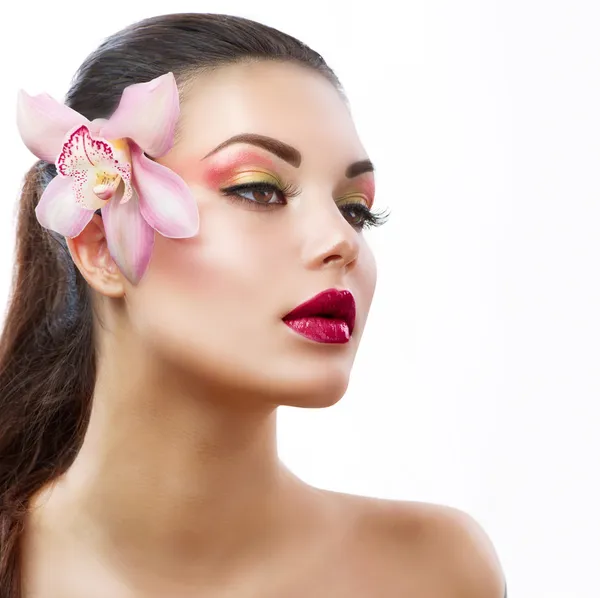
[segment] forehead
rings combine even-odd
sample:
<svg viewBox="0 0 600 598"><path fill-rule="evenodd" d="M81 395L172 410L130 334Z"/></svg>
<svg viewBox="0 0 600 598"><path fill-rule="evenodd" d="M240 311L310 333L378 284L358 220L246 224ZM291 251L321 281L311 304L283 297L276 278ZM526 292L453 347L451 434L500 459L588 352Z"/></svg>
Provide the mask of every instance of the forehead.
<svg viewBox="0 0 600 598"><path fill-rule="evenodd" d="M290 63L260 61L223 67L213 72L196 76L187 89L182 103L177 144L173 151L181 155L193 153L203 156L226 139L241 133L256 133L273 137L297 148L302 155L302 167L314 165L327 165L337 168L367 157L346 104L332 83L319 73L302 66Z"/></svg>

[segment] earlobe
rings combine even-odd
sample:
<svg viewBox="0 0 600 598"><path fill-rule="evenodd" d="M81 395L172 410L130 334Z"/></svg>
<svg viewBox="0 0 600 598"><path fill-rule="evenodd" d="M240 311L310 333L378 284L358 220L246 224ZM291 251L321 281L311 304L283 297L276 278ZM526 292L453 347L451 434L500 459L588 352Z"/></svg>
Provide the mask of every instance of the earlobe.
<svg viewBox="0 0 600 598"><path fill-rule="evenodd" d="M91 287L102 295L115 298L123 297L125 293L125 282L124 277L109 253L102 218L99 214L95 214L93 218L77 237L66 239L68 248L75 265Z"/></svg>

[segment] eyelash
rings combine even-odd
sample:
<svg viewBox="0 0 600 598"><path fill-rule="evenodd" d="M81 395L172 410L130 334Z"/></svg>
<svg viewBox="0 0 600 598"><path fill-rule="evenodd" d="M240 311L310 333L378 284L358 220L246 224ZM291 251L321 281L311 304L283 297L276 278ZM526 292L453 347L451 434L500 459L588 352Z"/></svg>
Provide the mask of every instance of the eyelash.
<svg viewBox="0 0 600 598"><path fill-rule="evenodd" d="M237 201L241 201L249 205L255 209L268 209L276 205L285 205L288 199L295 197L300 193L299 188L291 184L287 184L282 188L269 183L259 182L261 183L249 183L232 186L221 190L223 194ZM357 213L360 218L360 222L355 224L349 221L350 225L359 230L380 226L387 221L389 214L387 211L381 212L373 212L363 204L359 203L350 203L340 206L340 210L344 213L353 212ZM280 193L283 197L283 201L268 203L264 203L244 197L239 193L248 191L269 192Z"/></svg>

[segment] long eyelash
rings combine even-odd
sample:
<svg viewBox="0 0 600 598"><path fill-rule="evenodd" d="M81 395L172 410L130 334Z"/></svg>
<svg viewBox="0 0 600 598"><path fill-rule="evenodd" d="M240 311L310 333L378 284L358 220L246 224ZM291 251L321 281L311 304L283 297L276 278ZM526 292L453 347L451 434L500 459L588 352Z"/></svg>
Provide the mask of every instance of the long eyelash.
<svg viewBox="0 0 600 598"><path fill-rule="evenodd" d="M299 187L296 186L291 183L288 183L282 187L281 191L287 198L291 198L295 197L299 195L301 191Z"/></svg>
<svg viewBox="0 0 600 598"><path fill-rule="evenodd" d="M386 223L390 215L390 211L389 208L382 211L372 211L363 204L361 203L356 203L354 204L345 204L340 208L345 209L351 209L359 212L363 219L363 221L359 228L373 228L378 227Z"/></svg>
<svg viewBox="0 0 600 598"><path fill-rule="evenodd" d="M373 227L377 227L387 223L391 213L390 209L387 208L383 210L378 210L374 212L371 212L372 224Z"/></svg>

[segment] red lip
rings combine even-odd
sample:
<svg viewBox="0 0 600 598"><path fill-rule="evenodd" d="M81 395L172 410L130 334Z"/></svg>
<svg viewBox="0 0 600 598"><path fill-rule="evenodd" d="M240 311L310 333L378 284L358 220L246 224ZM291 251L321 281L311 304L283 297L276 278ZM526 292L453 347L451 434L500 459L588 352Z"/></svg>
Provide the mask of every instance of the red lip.
<svg viewBox="0 0 600 598"><path fill-rule="evenodd" d="M290 328L299 334L314 341L324 343L345 343L349 341L355 325L356 310L354 297L350 291L346 290L328 289L302 304L286 315L283 320Z"/></svg>

